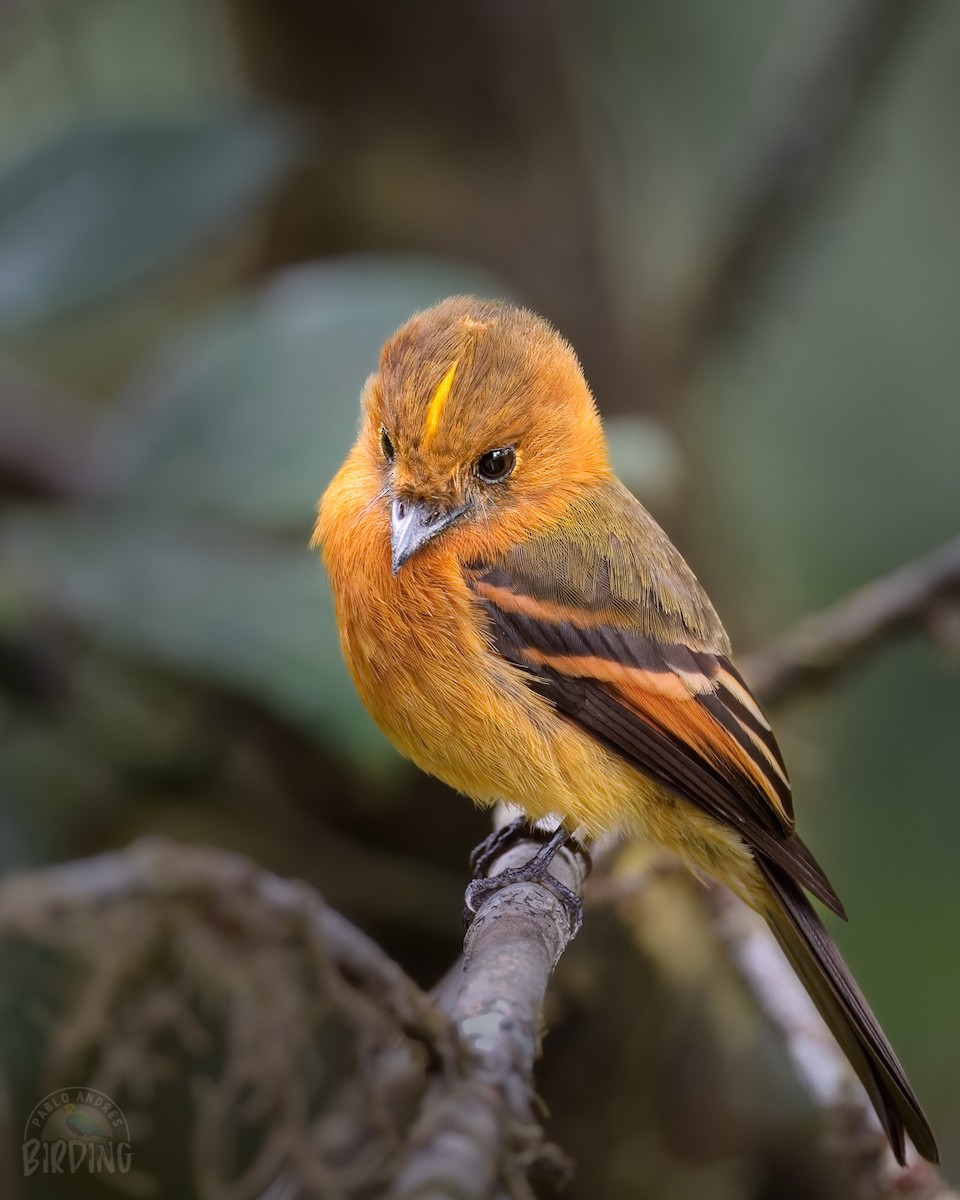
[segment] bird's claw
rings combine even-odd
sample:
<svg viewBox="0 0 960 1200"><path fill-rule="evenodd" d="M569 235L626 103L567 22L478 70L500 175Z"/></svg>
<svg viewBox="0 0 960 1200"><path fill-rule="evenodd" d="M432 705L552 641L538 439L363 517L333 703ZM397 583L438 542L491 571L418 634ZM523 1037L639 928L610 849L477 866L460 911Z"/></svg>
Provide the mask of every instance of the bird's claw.
<svg viewBox="0 0 960 1200"><path fill-rule="evenodd" d="M571 939L580 930L584 911L580 897L551 873L549 867L562 846L569 844L589 859L588 855L561 829L547 835L529 828L523 818L519 818L491 834L471 855L471 866L476 876L466 889L463 919L465 929L469 927L481 906L489 897L505 887L515 883L537 883L552 893L563 905L568 918ZM527 862L514 867L509 867L490 877L484 873L509 847L511 842L523 839L528 840L539 835L539 839L547 839L539 851Z"/></svg>
<svg viewBox="0 0 960 1200"><path fill-rule="evenodd" d="M488 868L516 841L536 839L543 840L541 833L530 827L524 817L518 817L493 831L480 843L472 851L469 858L469 866L475 881L487 875Z"/></svg>

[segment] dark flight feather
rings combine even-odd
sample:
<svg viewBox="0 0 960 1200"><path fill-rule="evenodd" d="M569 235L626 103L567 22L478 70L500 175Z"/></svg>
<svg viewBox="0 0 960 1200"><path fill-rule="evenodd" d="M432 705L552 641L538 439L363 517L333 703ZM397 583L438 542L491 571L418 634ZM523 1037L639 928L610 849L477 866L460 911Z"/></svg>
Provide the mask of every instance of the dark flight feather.
<svg viewBox="0 0 960 1200"><path fill-rule="evenodd" d="M829 934L800 888L784 869L761 857L757 862L777 905L765 914L785 954L865 1087L899 1163L905 1163L904 1133L908 1133L919 1153L933 1163L940 1159L935 1138L893 1050Z"/></svg>

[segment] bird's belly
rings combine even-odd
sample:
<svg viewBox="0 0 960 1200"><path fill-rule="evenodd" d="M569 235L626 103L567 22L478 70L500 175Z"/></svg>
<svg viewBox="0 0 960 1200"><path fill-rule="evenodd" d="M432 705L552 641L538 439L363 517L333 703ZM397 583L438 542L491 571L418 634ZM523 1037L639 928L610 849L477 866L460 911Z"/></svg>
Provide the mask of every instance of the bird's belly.
<svg viewBox="0 0 960 1200"><path fill-rule="evenodd" d="M690 864L723 879L743 872L750 855L739 838L689 803L675 797L570 722L528 685L528 676L494 652L479 631L471 601L446 592L441 597L420 586L382 603L351 607L341 614L344 650L359 692L371 714L397 748L418 766L482 805L505 801L518 807L534 822L557 814L568 828L593 838L612 833L640 834L673 851Z"/></svg>
<svg viewBox="0 0 960 1200"><path fill-rule="evenodd" d="M397 748L422 768L483 805L505 800L518 805L535 820L556 812L572 827L591 811L591 833L617 824L615 806L604 801L596 773L605 750L575 731L547 701L529 689L526 675L496 654L485 641L471 598L446 592L441 599L422 587L398 588L393 600L353 607L341 614L344 650L357 687L371 714Z"/></svg>

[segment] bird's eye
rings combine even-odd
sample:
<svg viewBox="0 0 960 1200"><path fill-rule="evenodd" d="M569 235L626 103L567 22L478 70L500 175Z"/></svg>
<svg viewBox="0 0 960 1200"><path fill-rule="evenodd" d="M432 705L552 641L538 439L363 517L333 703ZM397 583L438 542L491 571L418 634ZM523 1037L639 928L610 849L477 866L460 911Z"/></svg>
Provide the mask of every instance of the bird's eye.
<svg viewBox="0 0 960 1200"><path fill-rule="evenodd" d="M395 451L392 441L385 427L381 427L380 444L382 452L387 461L392 463L394 459Z"/></svg>
<svg viewBox="0 0 960 1200"><path fill-rule="evenodd" d="M487 451L477 461L477 471L480 477L489 482L499 482L507 478L514 468L516 461L516 453L514 447L503 447Z"/></svg>

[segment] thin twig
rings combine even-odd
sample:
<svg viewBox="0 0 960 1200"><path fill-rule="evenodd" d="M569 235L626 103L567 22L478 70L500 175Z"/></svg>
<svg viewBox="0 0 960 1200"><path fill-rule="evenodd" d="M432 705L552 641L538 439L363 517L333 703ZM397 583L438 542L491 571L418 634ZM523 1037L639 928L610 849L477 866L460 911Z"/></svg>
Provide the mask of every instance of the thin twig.
<svg viewBox="0 0 960 1200"><path fill-rule="evenodd" d="M759 698L768 706L779 704L806 690L825 684L897 635L931 621L941 611L960 600L960 536L936 550L859 589L827 610L803 620L798 626L763 649L741 659L741 668Z"/></svg>

